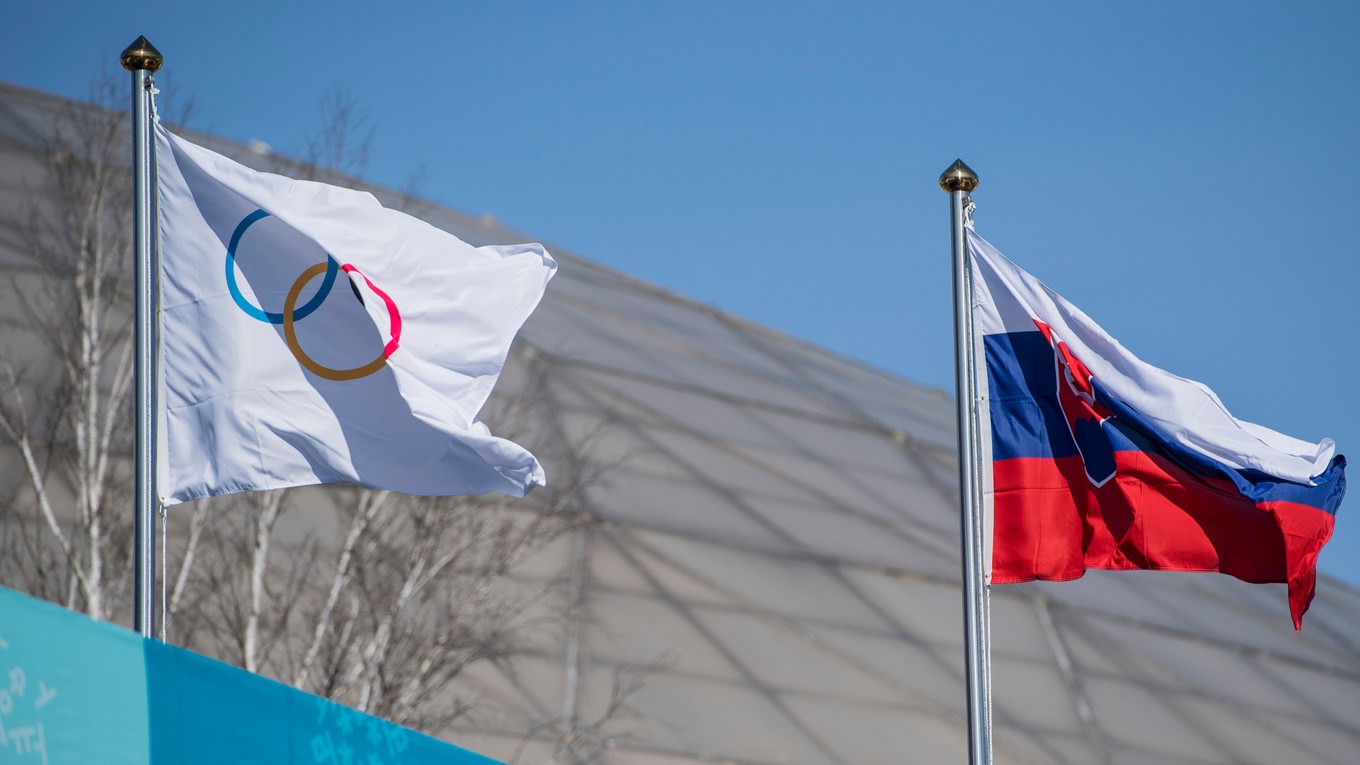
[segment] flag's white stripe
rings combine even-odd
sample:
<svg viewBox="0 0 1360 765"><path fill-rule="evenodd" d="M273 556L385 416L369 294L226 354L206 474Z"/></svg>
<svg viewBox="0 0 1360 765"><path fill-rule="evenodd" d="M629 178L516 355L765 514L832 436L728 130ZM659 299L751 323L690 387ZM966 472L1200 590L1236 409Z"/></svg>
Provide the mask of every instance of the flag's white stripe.
<svg viewBox="0 0 1360 765"><path fill-rule="evenodd" d="M1081 311L1018 267L972 230L967 235L973 270L974 315L980 342L985 335L1012 332L1036 331L1035 318L1052 326L1057 334L1090 369L1097 380L1113 396L1142 414L1187 448L1234 469L1254 469L1279 478L1307 484L1327 469L1336 449L1330 438L1314 444L1233 417L1213 392L1203 384L1175 375L1139 360Z"/></svg>

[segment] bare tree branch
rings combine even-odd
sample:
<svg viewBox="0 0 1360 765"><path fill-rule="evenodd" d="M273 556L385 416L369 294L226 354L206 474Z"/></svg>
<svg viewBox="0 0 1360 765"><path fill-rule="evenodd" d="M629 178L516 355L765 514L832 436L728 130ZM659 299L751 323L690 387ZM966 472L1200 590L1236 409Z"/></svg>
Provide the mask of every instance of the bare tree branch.
<svg viewBox="0 0 1360 765"><path fill-rule="evenodd" d="M358 493L347 536L341 549L327 598L315 623L312 639L292 682L295 687L307 688L310 673L320 651L327 632L331 627L334 608L351 577L351 566L355 552L378 511L390 496L389 492L377 492L365 490Z"/></svg>

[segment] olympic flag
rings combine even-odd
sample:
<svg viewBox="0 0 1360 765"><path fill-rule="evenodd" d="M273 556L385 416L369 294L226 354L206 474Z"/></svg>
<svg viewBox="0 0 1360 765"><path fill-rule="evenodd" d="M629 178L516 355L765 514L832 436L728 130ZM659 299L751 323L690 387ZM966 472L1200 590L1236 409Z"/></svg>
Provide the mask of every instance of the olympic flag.
<svg viewBox="0 0 1360 765"><path fill-rule="evenodd" d="M384 208L368 193L256 171L171 134L157 121L154 128L159 202L161 355L158 481L162 501L168 504L228 493L337 482L424 495L462 495L495 491L518 496L546 480L535 456L512 442L493 436L477 416L499 376L513 337L537 305L557 264L539 244L477 248L399 211Z"/></svg>
<svg viewBox="0 0 1360 765"><path fill-rule="evenodd" d="M992 483L983 509L984 547L990 550L992 583L1078 579L1088 568L1217 571L1251 582L1286 582L1291 613L1296 629L1314 595L1316 559L1330 535L1345 488L1344 461L1329 438L1312 444L1233 417L1209 388L1141 362L1073 305L1016 266L970 229L966 241L972 265L975 325L982 336L989 416L981 420L991 430L981 440Z"/></svg>

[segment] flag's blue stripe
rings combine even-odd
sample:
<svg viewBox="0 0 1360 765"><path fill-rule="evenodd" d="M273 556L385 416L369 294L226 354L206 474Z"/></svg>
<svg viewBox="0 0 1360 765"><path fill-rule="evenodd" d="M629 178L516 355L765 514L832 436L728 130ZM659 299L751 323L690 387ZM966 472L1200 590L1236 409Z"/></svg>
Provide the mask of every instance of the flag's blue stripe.
<svg viewBox="0 0 1360 765"><path fill-rule="evenodd" d="M987 366L994 460L1025 458L1065 458L1079 455L1057 401L1055 352L1039 331L988 335L983 339ZM1115 451L1141 451L1155 453L1179 465L1193 475L1222 478L1231 482L1244 497L1256 504L1271 502L1292 502L1312 506L1335 514L1345 490L1344 457L1337 456L1312 487L1252 470L1235 470L1182 445L1133 409L1111 396L1096 382L1097 398L1116 415L1103 428Z"/></svg>
<svg viewBox="0 0 1360 765"><path fill-rule="evenodd" d="M1056 371L1053 350L1039 331L986 335L984 341L988 380L994 460L1021 458L1062 458L1078 456L1078 452L1065 423L1056 398Z"/></svg>

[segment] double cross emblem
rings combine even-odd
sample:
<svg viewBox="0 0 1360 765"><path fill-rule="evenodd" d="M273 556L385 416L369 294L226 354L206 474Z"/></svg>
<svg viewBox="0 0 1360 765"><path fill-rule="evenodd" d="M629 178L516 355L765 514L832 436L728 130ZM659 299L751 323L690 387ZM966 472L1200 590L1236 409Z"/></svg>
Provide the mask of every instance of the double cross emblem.
<svg viewBox="0 0 1360 765"><path fill-rule="evenodd" d="M1072 353L1067 344L1059 339L1050 325L1036 319L1035 323L1054 351L1058 404L1084 466L1085 473L1094 486L1101 487L1116 474L1116 466L1113 448L1105 430L1106 424L1114 415L1098 398L1093 375L1083 362Z"/></svg>

